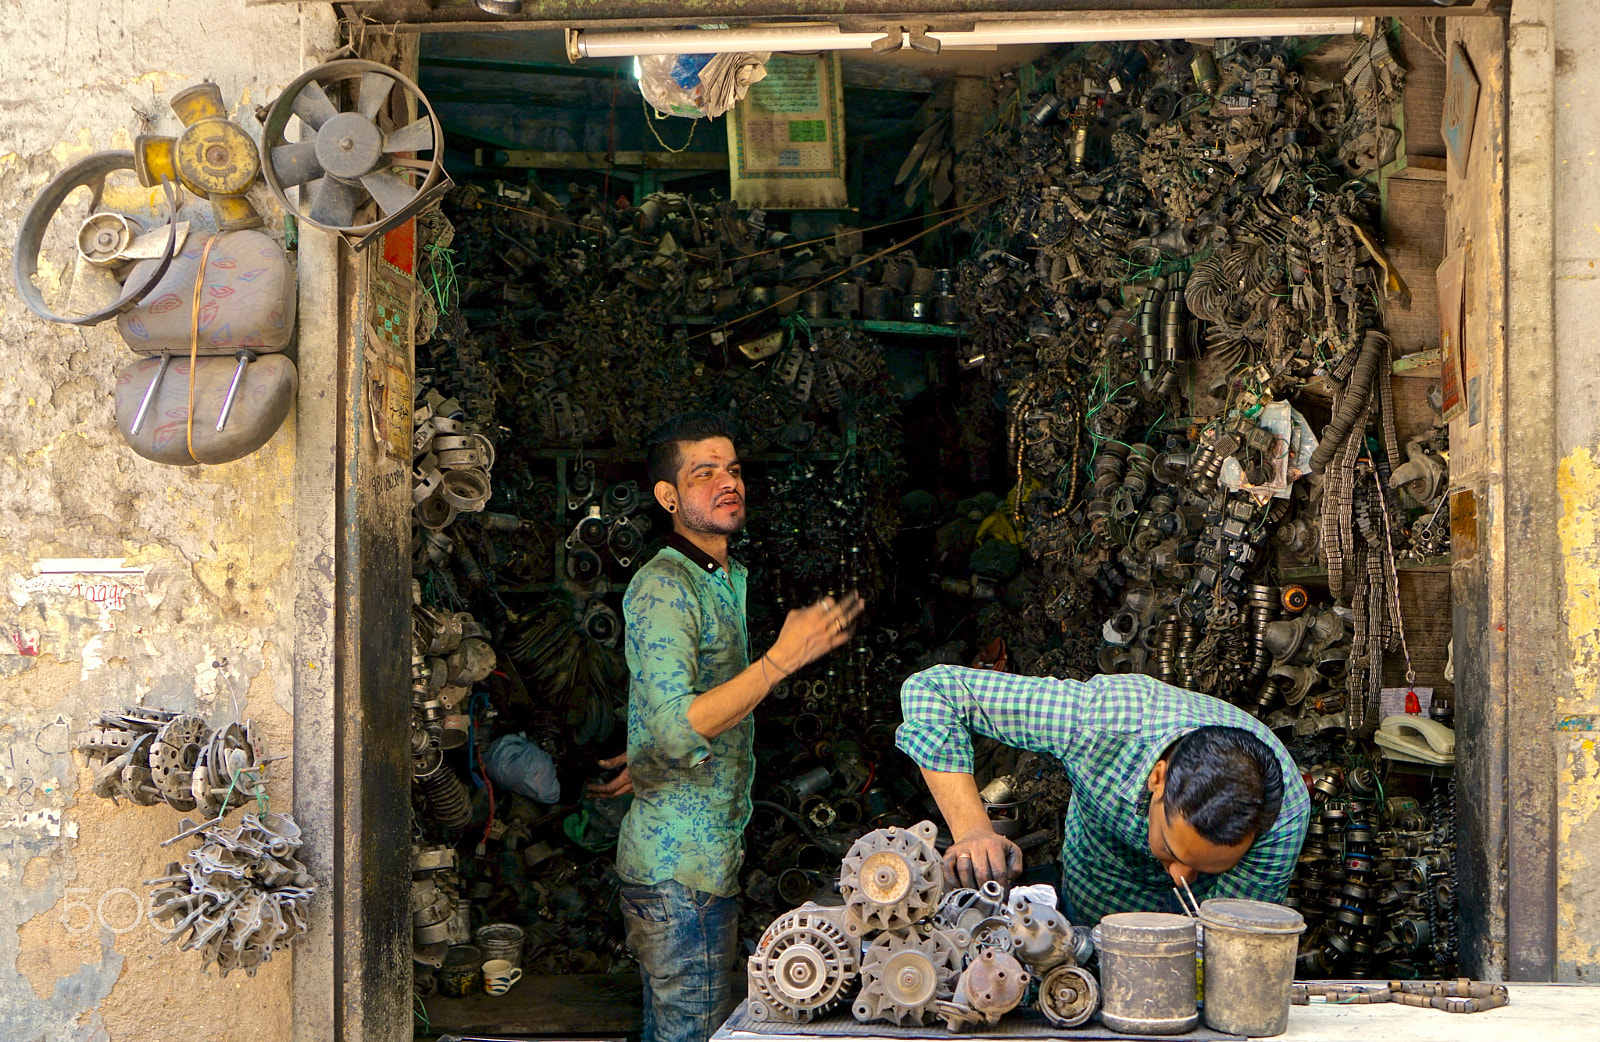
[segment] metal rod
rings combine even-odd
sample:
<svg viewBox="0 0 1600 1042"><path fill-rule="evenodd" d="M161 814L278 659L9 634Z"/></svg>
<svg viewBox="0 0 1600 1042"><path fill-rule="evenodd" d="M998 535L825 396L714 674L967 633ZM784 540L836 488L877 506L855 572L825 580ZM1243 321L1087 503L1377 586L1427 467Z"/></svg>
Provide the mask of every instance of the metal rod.
<svg viewBox="0 0 1600 1042"><path fill-rule="evenodd" d="M129 431L133 435L137 435L141 429L151 404L163 379L168 366L172 357L170 353L163 352L160 364L143 398Z"/></svg>
<svg viewBox="0 0 1600 1042"><path fill-rule="evenodd" d="M219 432L223 431L229 417L242 376L248 364L256 359L255 353L241 348L235 355L238 361L237 366L220 411L219 418L215 429Z"/></svg>

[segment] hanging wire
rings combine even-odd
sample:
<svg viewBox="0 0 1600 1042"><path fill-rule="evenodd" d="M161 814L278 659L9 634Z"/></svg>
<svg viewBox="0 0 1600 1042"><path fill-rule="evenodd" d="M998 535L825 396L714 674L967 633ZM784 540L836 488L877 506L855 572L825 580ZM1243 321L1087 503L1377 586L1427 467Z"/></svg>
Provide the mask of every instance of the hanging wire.
<svg viewBox="0 0 1600 1042"><path fill-rule="evenodd" d="M652 134L663 149L670 153L676 154L684 152L688 149L693 139L695 131L699 123L699 119L692 119L689 133L684 143L681 147L674 148L666 144L654 126L654 121L674 118L668 115L655 111L641 93L641 101L646 117L646 123Z"/></svg>

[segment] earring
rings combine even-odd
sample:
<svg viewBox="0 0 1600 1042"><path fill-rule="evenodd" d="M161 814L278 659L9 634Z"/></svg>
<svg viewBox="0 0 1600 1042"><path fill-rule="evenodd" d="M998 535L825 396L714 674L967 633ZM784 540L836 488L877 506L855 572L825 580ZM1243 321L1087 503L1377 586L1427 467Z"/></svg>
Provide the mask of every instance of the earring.
<svg viewBox="0 0 1600 1042"><path fill-rule="evenodd" d="M668 505L666 508L669 513L674 513L676 510L676 505L674 504L672 505Z"/></svg>

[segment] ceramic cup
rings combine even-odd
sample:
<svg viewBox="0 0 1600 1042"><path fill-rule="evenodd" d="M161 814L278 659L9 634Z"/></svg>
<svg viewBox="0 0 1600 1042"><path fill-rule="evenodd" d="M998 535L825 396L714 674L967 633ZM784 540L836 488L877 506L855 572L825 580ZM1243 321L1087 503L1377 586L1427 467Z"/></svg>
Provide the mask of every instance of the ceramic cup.
<svg viewBox="0 0 1600 1042"><path fill-rule="evenodd" d="M485 992L491 995L502 995L522 978L522 969L513 966L509 960L495 959L484 962L482 972Z"/></svg>

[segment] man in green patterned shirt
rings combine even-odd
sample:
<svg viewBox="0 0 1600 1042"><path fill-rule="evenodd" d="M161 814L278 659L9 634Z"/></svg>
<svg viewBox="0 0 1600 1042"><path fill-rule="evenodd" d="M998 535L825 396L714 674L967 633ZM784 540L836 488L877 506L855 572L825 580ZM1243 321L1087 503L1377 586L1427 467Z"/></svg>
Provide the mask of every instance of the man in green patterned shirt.
<svg viewBox="0 0 1600 1042"><path fill-rule="evenodd" d="M1190 883L1197 897L1234 897L1281 902L1293 872L1308 825L1310 802L1296 764L1268 728L1232 704L1139 675L1103 675L1084 682L939 666L911 676L902 686L902 722L896 744L919 764L954 839L946 854L946 867L963 885L975 886L990 878L1008 883L1023 867L1020 849L994 833L973 776L972 734L987 736L1013 747L1050 755L1062 761L1073 789L1064 822L1062 890L1070 919L1091 924L1116 911L1178 911L1173 885Z"/></svg>
<svg viewBox="0 0 1600 1042"><path fill-rule="evenodd" d="M637 571L624 597L625 649L630 675L627 753L623 773L598 792L603 795L635 794L620 831L616 867L625 884L619 892L629 947L639 960L646 993L641 1042L705 1042L727 1014L727 974L735 957L738 872L743 856L743 832L751 812L754 725L750 714L778 681L846 642L863 604L854 593L790 612L776 642L752 665L745 618L746 570L728 557L728 540L746 521L741 466L725 421L703 413L675 419L652 437L647 463L654 496L674 521L667 546Z"/></svg>

